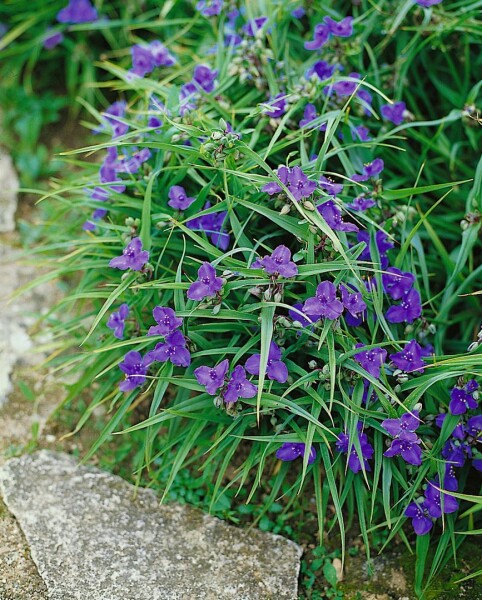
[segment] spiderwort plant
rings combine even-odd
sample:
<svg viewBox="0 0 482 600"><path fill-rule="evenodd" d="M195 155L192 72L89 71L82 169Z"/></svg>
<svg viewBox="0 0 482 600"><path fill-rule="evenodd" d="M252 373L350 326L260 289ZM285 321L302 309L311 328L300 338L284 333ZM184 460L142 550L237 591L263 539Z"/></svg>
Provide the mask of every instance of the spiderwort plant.
<svg viewBox="0 0 482 600"><path fill-rule="evenodd" d="M107 338L106 318L96 318L84 344L83 364L92 376L111 377L119 412L141 393L151 408L150 418L129 428L142 440L137 469L160 464L173 467L173 479L184 461L168 459L170 449L193 462L207 460L219 470L217 490L221 493L230 464L239 460L243 483L253 474L253 495L270 467L276 470L280 489L309 488L320 516L330 492L337 517L358 511L364 544L370 546L370 529L392 526L387 536L439 535L458 513L455 494L464 491L468 475L482 468L480 441L482 429L477 387L482 371L474 358L463 364L463 347L470 335L451 323L459 337L455 343L437 334L453 317L439 301L444 294L449 304L470 290L469 256L480 226L468 222L463 244L451 228L449 252L430 225L443 180L427 166L429 182L419 189L416 174L424 169L409 169L414 152L397 152L396 145L414 129L423 137L429 114L407 127L409 96L386 108L387 95L401 97L388 76L397 69L387 64L387 89L379 94L371 67L362 72L352 50L363 37L363 19L350 14L307 14L298 22L280 5L275 18L229 10L228 2L196 2L195 25L203 35L198 54L186 55L193 41L178 37L138 41L116 67L125 97L101 113L102 136L110 136L107 146L98 143L100 170L86 164L85 193L75 206L84 216L94 207L103 212L92 218L79 251L86 265L98 260L99 268L86 267L82 288L102 315L125 302L131 310L123 344L98 345ZM451 274L442 284L432 278L444 263ZM297 50L280 42L297 30ZM110 424L129 427L123 414L115 413ZM121 333L121 314L107 328ZM160 108L152 123L153 101ZM461 528L471 527L465 516Z"/></svg>

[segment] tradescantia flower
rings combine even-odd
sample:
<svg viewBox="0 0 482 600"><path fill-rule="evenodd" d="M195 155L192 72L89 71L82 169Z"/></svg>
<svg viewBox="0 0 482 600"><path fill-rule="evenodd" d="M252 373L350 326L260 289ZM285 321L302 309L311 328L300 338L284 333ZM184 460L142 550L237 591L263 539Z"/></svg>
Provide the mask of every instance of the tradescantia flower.
<svg viewBox="0 0 482 600"><path fill-rule="evenodd" d="M397 439L399 438L393 440L390 447L383 455L387 457L392 457L398 455L400 455L407 463L418 466L422 464L422 454L419 445L422 441L418 438L413 441L405 439Z"/></svg>
<svg viewBox="0 0 482 600"><path fill-rule="evenodd" d="M121 256L120 257L116 257L109 262L109 266L122 270L132 269L134 271L140 271L142 269L149 259L149 252L142 249L142 243L139 237L136 237L125 247Z"/></svg>
<svg viewBox="0 0 482 600"><path fill-rule="evenodd" d="M423 7L427 8L440 3L443 1L441 0L414 0L415 3Z"/></svg>
<svg viewBox="0 0 482 600"><path fill-rule="evenodd" d="M201 0L196 4L196 8L203 16L207 17L219 15L221 12L224 4L223 0Z"/></svg>
<svg viewBox="0 0 482 600"><path fill-rule="evenodd" d="M381 114L384 119L390 121L396 125L400 125L404 121L406 110L406 104L403 102L396 102L398 103L382 105L381 110Z"/></svg>
<svg viewBox="0 0 482 600"><path fill-rule="evenodd" d="M388 259L386 254L388 250L393 248L394 246L393 242L389 241L387 234L383 230L378 230L375 235L375 244L380 258L380 262L382 269L386 269L388 266ZM373 255L370 248L370 234L366 231L360 231L357 236L358 242L365 242L366 246L360 255L358 260L377 262L377 258L374 252Z"/></svg>
<svg viewBox="0 0 482 600"><path fill-rule="evenodd" d="M208 262L204 262L198 271L198 280L192 283L187 292L187 297L191 300L195 300L200 301L207 297L211 297L217 294L222 288L224 281L221 277L217 277L214 267Z"/></svg>
<svg viewBox="0 0 482 600"><path fill-rule="evenodd" d="M262 30L264 26L267 22L269 18L262 16L253 19L247 22L242 28L243 31L247 36L252 37L256 36L257 33Z"/></svg>
<svg viewBox="0 0 482 600"><path fill-rule="evenodd" d="M404 515L412 519L412 525L414 530L417 535L424 535L430 531L433 526L433 522L428 511L428 507L425 500L422 502L413 502L409 504L405 510Z"/></svg>
<svg viewBox="0 0 482 600"><path fill-rule="evenodd" d="M354 360L360 364L364 369L376 379L380 379L380 370L386 359L387 355L387 350L380 348L372 348L370 349L361 351L353 355ZM358 348L363 348L365 344L359 343L355 346Z"/></svg>
<svg viewBox="0 0 482 600"><path fill-rule="evenodd" d="M422 347L414 340L412 340L406 344L403 350L397 353L391 354L389 356L392 361L397 367L403 371L408 372L416 371L422 373L424 369L425 364L422 358Z"/></svg>
<svg viewBox="0 0 482 600"><path fill-rule="evenodd" d="M305 49L310 50L317 50L323 47L328 41L330 37L330 31L327 25L323 23L315 24L313 35L313 40L304 43Z"/></svg>
<svg viewBox="0 0 482 600"><path fill-rule="evenodd" d="M337 451L348 454L348 468L354 473L358 473L360 470L371 471L371 468L368 462L373 456L374 450L369 442L366 434L361 432L361 423L358 423L356 436L357 435L360 446L361 456L359 456L353 440L351 440L349 435L343 432L339 434L336 444Z"/></svg>
<svg viewBox="0 0 482 600"><path fill-rule="evenodd" d="M351 177L354 181L359 182L363 182L368 180L377 176L383 171L384 167L384 161L378 158L373 161L364 165L363 171L361 175L355 174Z"/></svg>
<svg viewBox="0 0 482 600"><path fill-rule="evenodd" d="M107 323L107 327L113 330L114 336L118 339L123 339L124 330L125 324L125 320L129 314L129 306L125 303L119 307L118 311L111 314Z"/></svg>
<svg viewBox="0 0 482 600"><path fill-rule="evenodd" d="M336 183L331 179L324 176L320 176L319 181L319 187L326 192L329 196L335 196L343 191L343 184Z"/></svg>
<svg viewBox="0 0 482 600"><path fill-rule="evenodd" d="M400 418L394 419L385 419L381 424L384 429L393 437L401 440L405 440L414 442L419 438L415 432L418 428L420 424L419 413L418 411L413 411L413 413L404 413Z"/></svg>
<svg viewBox="0 0 482 600"><path fill-rule="evenodd" d="M192 197L188 197L185 190L182 186L175 185L170 187L168 194L169 199L168 204L170 207L180 210L186 210L196 199Z"/></svg>
<svg viewBox="0 0 482 600"><path fill-rule="evenodd" d="M119 385L119 389L124 392L132 390L140 386L145 382L147 370L152 361L150 359L147 355L143 358L139 352L135 351L130 351L124 356L124 360L119 364L119 368L125 373L126 377Z"/></svg>
<svg viewBox="0 0 482 600"><path fill-rule="evenodd" d="M150 336L159 335L166 336L171 333L182 325L183 319L176 316L174 311L170 308L157 306L152 311L153 316L157 323L157 325L149 328L147 335Z"/></svg>
<svg viewBox="0 0 482 600"><path fill-rule="evenodd" d="M385 273L382 274L382 282L384 290L393 300L400 300L412 288L415 281L415 276L409 272L404 272L394 267L388 267Z"/></svg>
<svg viewBox="0 0 482 600"><path fill-rule="evenodd" d="M245 370L241 365L237 365L232 373L223 396L225 403L231 403L235 402L240 398L252 398L257 394L258 388L247 379Z"/></svg>
<svg viewBox="0 0 482 600"><path fill-rule="evenodd" d="M413 288L403 296L399 305L391 306L385 314L386 319L391 323L399 323L406 322L411 323L416 319L420 317L422 313L421 299L418 291Z"/></svg>
<svg viewBox="0 0 482 600"><path fill-rule="evenodd" d="M190 229L203 231L210 236L211 241L214 245L222 250L226 250L229 246L230 240L230 236L223 227L227 217L227 211L219 211L219 212L188 220L186 226ZM203 208L203 210L210 208L210 203L207 201Z"/></svg>
<svg viewBox="0 0 482 600"><path fill-rule="evenodd" d="M308 69L306 73L306 77L309 78L314 74L322 81L330 78L334 74L335 70L335 66L331 65L325 61L321 60L316 62Z"/></svg>
<svg viewBox="0 0 482 600"><path fill-rule="evenodd" d="M296 201L309 197L313 193L316 188L316 182L309 180L308 178L301 168L297 166L292 168L293 169L281 165L276 172L278 178L288 189ZM263 187L262 191L267 192L270 196L282 192L281 186L276 182L270 182Z"/></svg>
<svg viewBox="0 0 482 600"><path fill-rule="evenodd" d="M64 35L61 33L63 32L48 30L44 36L42 44L45 49L50 50L54 48L58 45L64 40Z"/></svg>
<svg viewBox="0 0 482 600"><path fill-rule="evenodd" d="M258 259L252 263L251 268L261 268L265 270L267 274L275 276L281 276L287 278L295 277L298 273L298 268L296 264L290 260L291 258L291 252L285 245L280 245L272 252L271 256L267 256Z"/></svg>
<svg viewBox="0 0 482 600"><path fill-rule="evenodd" d="M457 501L454 496L440 491L440 483L438 477L433 482L429 481L428 486L425 492L425 505L431 517L436 518L440 518L443 513L449 514L457 511L459 506Z"/></svg>
<svg viewBox="0 0 482 600"><path fill-rule="evenodd" d="M194 370L194 374L199 384L205 386L207 393L214 396L219 388L223 386L225 382L225 377L229 367L229 363L228 359L225 359L215 367L201 366Z"/></svg>
<svg viewBox="0 0 482 600"><path fill-rule="evenodd" d="M303 327L307 327L313 325L320 319L321 319L321 315L315 315L307 316L303 311L303 303L297 303L293 305L292 309L288 311L290 318L295 322L299 323Z"/></svg>
<svg viewBox="0 0 482 600"><path fill-rule="evenodd" d="M308 298L305 302L303 310L308 316L316 315L320 315L328 319L333 320L339 317L343 311L343 304L336 296L336 288L332 282L324 281L317 286L315 297Z"/></svg>
<svg viewBox="0 0 482 600"><path fill-rule="evenodd" d="M92 5L89 0L69 0L69 4L58 12L56 18L58 22L69 24L77 24L95 21L98 15L96 10Z"/></svg>
<svg viewBox="0 0 482 600"><path fill-rule="evenodd" d="M298 458L304 458L306 451L306 445L303 443L289 442L285 442L276 452L276 458L277 458L283 461L292 461ZM312 464L316 458L316 452L315 447L311 446L308 459L308 464Z"/></svg>
<svg viewBox="0 0 482 600"><path fill-rule="evenodd" d="M280 93L273 98L268 101L267 104L269 107L264 110L264 114L272 118L278 118L282 116L286 111L286 94Z"/></svg>
<svg viewBox="0 0 482 600"><path fill-rule="evenodd" d="M166 336L165 342L157 344L154 349L150 351L146 354L146 358L151 362L155 361L162 362L170 361L173 364L177 366L187 367L190 365L191 361L190 353L186 347L186 339L180 331L176 330Z"/></svg>
<svg viewBox="0 0 482 600"><path fill-rule="evenodd" d="M317 209L329 227L335 231L354 232L358 232L359 228L355 224L343 222L342 213L339 207L331 200L317 206Z"/></svg>
<svg viewBox="0 0 482 600"><path fill-rule="evenodd" d="M328 16L323 17L323 22L327 27L330 34L337 37L350 37L353 33L353 17L348 16L338 22L334 20Z"/></svg>
<svg viewBox="0 0 482 600"><path fill-rule="evenodd" d="M269 379L277 381L280 383L285 383L288 378L288 370L285 364L281 360L281 351L275 342L271 341L269 351L266 372ZM246 360L245 367L247 372L253 375L259 375L261 354L254 354Z"/></svg>
<svg viewBox="0 0 482 600"><path fill-rule="evenodd" d="M346 287L340 284L339 287L341 294L341 298L343 305L348 312L355 318L362 314L366 311L367 307L366 303L364 301L360 292L350 293Z"/></svg>
<svg viewBox="0 0 482 600"><path fill-rule="evenodd" d="M132 60L132 68L130 73L142 77L152 72L156 67L165 66L171 66L176 63L176 59L159 40L155 40L149 44L136 44L131 48Z"/></svg>
<svg viewBox="0 0 482 600"><path fill-rule="evenodd" d="M449 409L451 414L456 415L464 414L469 410L475 410L478 406L478 383L472 379L462 388L457 386L453 388L450 393L450 398Z"/></svg>

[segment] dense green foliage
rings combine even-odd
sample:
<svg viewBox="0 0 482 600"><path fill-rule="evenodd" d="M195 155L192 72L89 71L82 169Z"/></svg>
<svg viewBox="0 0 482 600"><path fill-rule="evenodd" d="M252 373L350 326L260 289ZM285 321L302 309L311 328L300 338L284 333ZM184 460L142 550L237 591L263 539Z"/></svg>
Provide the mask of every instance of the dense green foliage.
<svg viewBox="0 0 482 600"><path fill-rule="evenodd" d="M157 481L168 499L190 469L206 482L210 509L218 510L235 489L248 505L264 493L259 520L271 510L285 514L309 503L320 530L312 541L322 546L327 533L337 529L343 556L348 525L360 531L367 555L398 539L417 554L415 585L419 597L465 539L479 529L480 483L471 461L480 459L480 432L469 435L468 417L480 415L480 409L454 412L452 393L482 376L482 360L477 338L480 325L480 220L482 197L481 131L479 118L482 21L479 2L447 2L425 9L412 2L310 2L301 18L292 16L297 2L246 2L245 14L229 18L228 8L209 18L182 2L165 2L160 14L127 2L124 15L105 28L100 21L71 27L76 35L102 34L97 57L81 56L86 70L74 68L61 46L54 50L76 76L66 80L68 90L92 90L81 102L101 131L88 148L67 154L75 175L55 182L43 199L48 222L40 255L53 267L47 277L72 278L77 285L47 317L56 342L51 363L79 376L69 388L68 403L88 392L91 401L78 425L79 429L104 406L109 416L89 456L115 433L123 433L137 481ZM127 352L146 353L165 343L166 334L149 335L155 306L174 309L190 361L151 361L129 389L119 390ZM404 511L444 481L449 446L463 443L465 466L457 464L458 489L448 488L461 507L439 518L429 513L430 531L414 537ZM317 285L327 281L357 295L365 307L349 314L339 299L317 300L339 314L324 313L312 326L301 327L291 307L316 296ZM260 365L238 403L231 400L229 375L212 394L196 373L229 360L230 372L255 354ZM393 440L383 422L409 414L422 420L415 436L421 457L384 456ZM420 292L423 313L404 318L392 317L402 295L391 294L384 278L392 266L414 276L413 290ZM130 71L129 45L160 40L176 59L134 77ZM426 350L424 371L397 367L386 354L372 372L357 346L394 356L413 342ZM348 14L354 17L353 35L332 35L318 53L304 47L326 15L338 21ZM150 257L123 273L108 264L137 238ZM201 264L209 262L224 281L202 297L192 292ZM297 273L270 271L264 258L281 245L289 248ZM116 340L106 322L123 303L130 307L122 340ZM270 342L276 342L289 375L270 377ZM192 201L180 210L172 206L173 186L182 186ZM383 116L383 108L404 101L407 109L393 121ZM305 444L298 460L287 460L279 451L293 444ZM270 17L257 33L241 28L262 14ZM21 60L19 30L9 47L12 59ZM319 59L335 69L321 76L311 71ZM113 118L101 91L118 104ZM320 565L329 581L331 563L322 555ZM225 36L239 34L241 43L224 44ZM48 88L49 75L39 76L39 91ZM279 164L290 168L296 182L285 178ZM357 209L356 198L372 201L365 210ZM461 423L466 428L463 440L453 437ZM434 423L439 413L449 413L441 427ZM333 181L345 187L334 195L329 191ZM306 105L312 105L317 116L307 120ZM27 41L38 47L41 31ZM195 68L206 64L207 72L197 76ZM428 545L432 544L431 564L426 563Z"/></svg>

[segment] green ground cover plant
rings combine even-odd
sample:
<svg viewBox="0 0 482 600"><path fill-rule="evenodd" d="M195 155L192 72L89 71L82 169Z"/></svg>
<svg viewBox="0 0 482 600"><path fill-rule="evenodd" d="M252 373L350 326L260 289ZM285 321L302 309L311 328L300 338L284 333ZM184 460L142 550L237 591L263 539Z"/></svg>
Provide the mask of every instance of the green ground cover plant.
<svg viewBox="0 0 482 600"><path fill-rule="evenodd" d="M161 18L132 15L142 23L126 36L126 45L97 65L104 73L100 87L114 102L106 108L84 100L96 136L89 147L65 154L76 176L52 181L52 190L42 198L49 216L39 255L54 266L46 277L75 278L76 286L45 319L55 336L51 365L77 375L79 381L69 386L68 404L87 392L92 398L77 426L78 430L103 407L108 417L87 458L116 433L134 450L132 469L137 481L160 482L166 499L189 468L207 482L211 510L236 492L248 506L262 488L264 506L256 521L279 506L282 515L309 500L318 530L312 537L321 548L327 533L338 538L343 562L348 531L358 529L367 557L398 542L416 555L414 581L417 597L426 597L433 579L456 554L466 538L480 533L480 489L482 417L477 396L482 372L480 320L480 224L482 176L480 117L481 2L426 0L399 2L264 2L236 4L217 1L164 3ZM329 583L333 577L325 551L317 557Z"/></svg>

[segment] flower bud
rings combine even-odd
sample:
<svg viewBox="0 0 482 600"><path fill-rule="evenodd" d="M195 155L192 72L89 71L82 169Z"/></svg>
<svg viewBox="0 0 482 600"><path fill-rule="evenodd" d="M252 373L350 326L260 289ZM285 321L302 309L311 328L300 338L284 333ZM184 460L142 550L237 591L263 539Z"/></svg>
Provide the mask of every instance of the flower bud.
<svg viewBox="0 0 482 600"><path fill-rule="evenodd" d="M291 209L291 206L288 204L284 204L280 211L280 215L285 215L289 213Z"/></svg>
<svg viewBox="0 0 482 600"><path fill-rule="evenodd" d="M276 292L274 295L274 301L278 303L280 303L281 302L283 297L281 292Z"/></svg>
<svg viewBox="0 0 482 600"><path fill-rule="evenodd" d="M303 205L305 209L311 211L315 211L316 209L315 205L311 202L311 201L307 200L303 202Z"/></svg>
<svg viewBox="0 0 482 600"><path fill-rule="evenodd" d="M480 343L476 341L472 343L471 343L467 349L468 352L472 352L474 350L478 348L479 344Z"/></svg>
<svg viewBox="0 0 482 600"><path fill-rule="evenodd" d="M213 308L212 313L213 315L217 315L220 312L221 308L221 304L216 304Z"/></svg>
<svg viewBox="0 0 482 600"><path fill-rule="evenodd" d="M313 370L317 368L317 362L314 360L312 360L308 362L308 367Z"/></svg>

